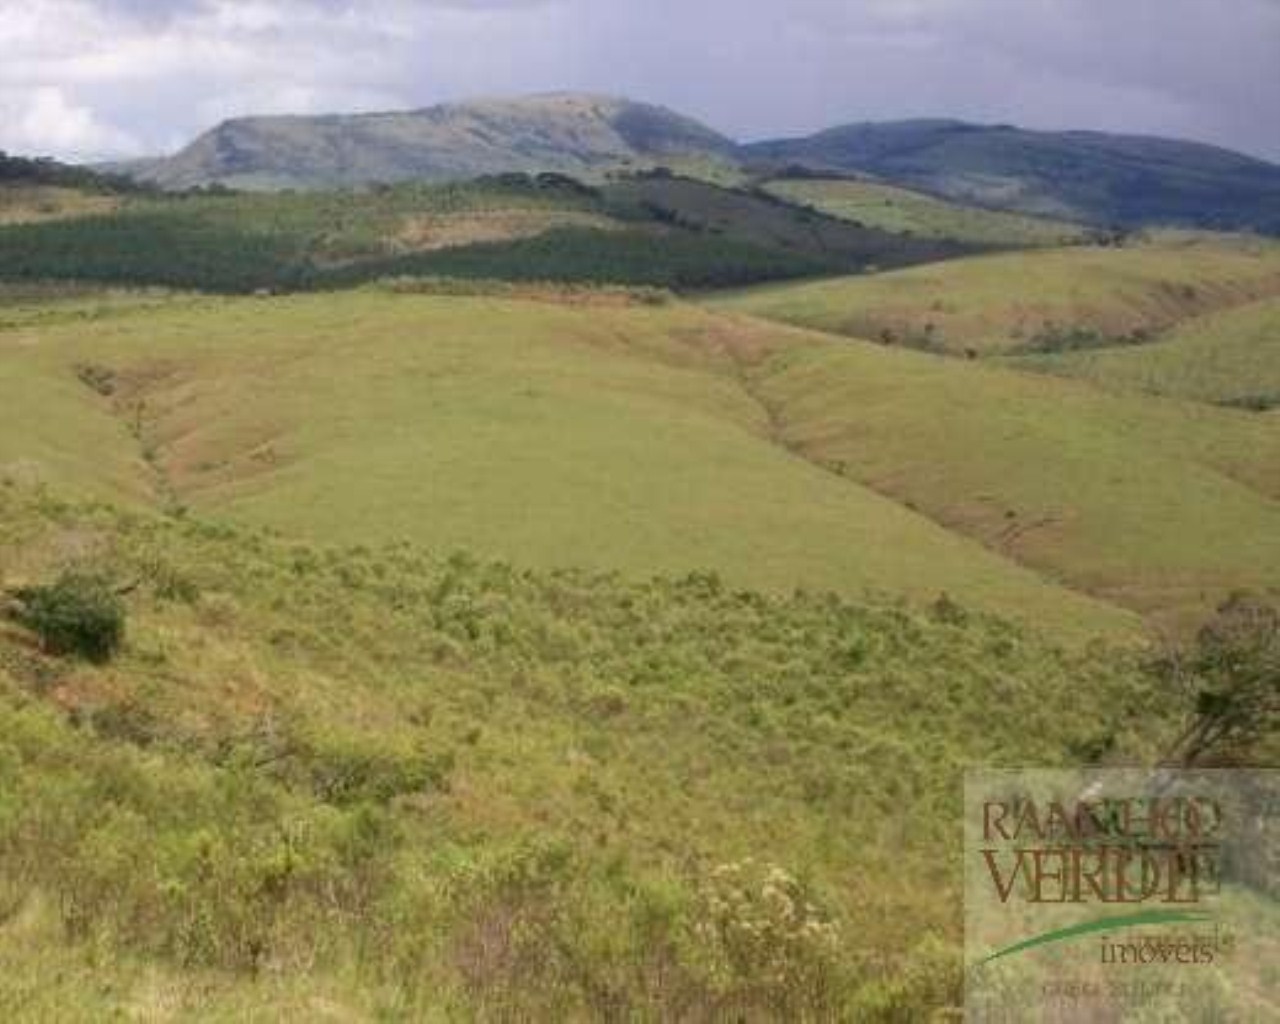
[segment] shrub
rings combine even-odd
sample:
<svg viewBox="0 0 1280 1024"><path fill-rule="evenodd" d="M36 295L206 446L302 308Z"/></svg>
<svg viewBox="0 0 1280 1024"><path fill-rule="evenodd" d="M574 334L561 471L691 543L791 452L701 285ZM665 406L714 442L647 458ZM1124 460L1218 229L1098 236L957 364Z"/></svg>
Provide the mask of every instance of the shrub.
<svg viewBox="0 0 1280 1024"><path fill-rule="evenodd" d="M17 592L16 620L39 635L46 652L61 655L76 655L95 662L106 662L119 648L124 638L125 610L119 594L103 576L68 570L52 584L25 588Z"/></svg>

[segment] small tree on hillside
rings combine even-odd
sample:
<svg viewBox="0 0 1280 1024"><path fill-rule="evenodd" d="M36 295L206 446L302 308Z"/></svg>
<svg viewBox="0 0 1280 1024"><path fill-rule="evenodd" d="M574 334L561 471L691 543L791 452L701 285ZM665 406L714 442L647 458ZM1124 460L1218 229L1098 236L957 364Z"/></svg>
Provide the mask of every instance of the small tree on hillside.
<svg viewBox="0 0 1280 1024"><path fill-rule="evenodd" d="M1265 755L1263 747L1280 737L1280 611L1254 595L1236 593L1219 607L1216 614L1199 632L1189 649L1173 652L1159 659L1153 666L1159 677L1188 695L1192 706L1191 721L1169 750L1165 761L1184 767L1245 763Z"/></svg>
<svg viewBox="0 0 1280 1024"><path fill-rule="evenodd" d="M105 662L113 656L123 641L125 625L125 609L119 592L103 576L68 570L51 584L19 588L11 593L8 610L12 618L38 635L46 651L58 655L76 655L95 662Z"/></svg>

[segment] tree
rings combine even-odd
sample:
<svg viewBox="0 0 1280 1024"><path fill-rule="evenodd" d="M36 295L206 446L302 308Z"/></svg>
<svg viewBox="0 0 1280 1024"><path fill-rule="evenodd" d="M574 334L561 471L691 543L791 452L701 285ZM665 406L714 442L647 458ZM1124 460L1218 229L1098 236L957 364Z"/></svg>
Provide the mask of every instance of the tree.
<svg viewBox="0 0 1280 1024"><path fill-rule="evenodd" d="M1201 628L1189 650L1169 652L1152 666L1161 679L1179 688L1190 700L1192 707L1191 722L1170 748L1166 761L1184 767L1245 763L1259 756L1263 745L1280 738L1280 611L1255 595L1236 593L1220 605L1215 616Z"/></svg>
<svg viewBox="0 0 1280 1024"><path fill-rule="evenodd" d="M95 662L109 661L124 640L125 612L119 589L113 587L104 577L75 571L64 572L53 584L20 588L12 593L10 613L15 620L38 635L46 651L58 655L76 655Z"/></svg>

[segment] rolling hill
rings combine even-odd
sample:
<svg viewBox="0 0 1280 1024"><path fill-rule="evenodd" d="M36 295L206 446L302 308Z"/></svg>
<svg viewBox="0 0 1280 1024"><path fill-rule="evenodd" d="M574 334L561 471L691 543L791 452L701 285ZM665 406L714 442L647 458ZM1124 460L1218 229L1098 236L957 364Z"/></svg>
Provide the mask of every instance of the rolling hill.
<svg viewBox="0 0 1280 1024"><path fill-rule="evenodd" d="M973 251L977 247L944 240L914 238L829 217L751 190L723 187L666 173L627 175L596 188L559 174L509 175L435 185L410 183L359 190L286 193L192 193L128 198L84 196L80 217L68 203L65 218L43 223L34 209L0 232L0 280L88 280L116 284L173 286L225 292L330 288L391 276L430 276L704 288L928 262ZM92 202L107 200L117 205L94 217Z"/></svg>
<svg viewBox="0 0 1280 1024"><path fill-rule="evenodd" d="M1192 705L1149 669L1145 626L1189 629L1237 586L1266 593L1280 574L1280 437L1274 418L1014 369L1003 358L961 360L796 328L740 312L781 289L695 303L646 290L412 279L307 294L237 297L40 282L0 286L0 1014L9 1019L691 1020L918 1020L961 1012L962 869L953 849L965 766L1151 763L1186 726ZM810 232L825 247L854 224L798 219L777 201L658 176L589 190L561 181L401 187L349 196L188 196L171 201L230 234L263 223L339 271L369 256L414 261L474 250L472 231L510 232L480 245L534 245L555 217L607 219L553 229L624 234L641 222L657 246L684 235L786 253ZM1185 318L1268 283L1274 258L1254 242L1165 240L1150 246L1034 252L1013 288L1123 318ZM59 654L8 606L29 587L70 579L111 588L128 620L115 660L100 663ZM1007 326L1009 256L833 282L857 287L954 274ZM1205 996L1219 1017L1248 1017L1263 1001L1265 980ZM128 210L78 223L120 223Z"/></svg>
<svg viewBox="0 0 1280 1024"><path fill-rule="evenodd" d="M1016 366L1085 379L1109 388L1180 397L1259 411L1280 408L1280 299L1272 298L1185 321L1152 344L1016 357Z"/></svg>
<svg viewBox="0 0 1280 1024"><path fill-rule="evenodd" d="M790 202L809 206L821 212L867 226L927 238L948 239L972 244L1016 248L1061 245L1087 240L1089 233L1081 225L949 202L930 195L874 181L845 178L821 178L808 173L764 182L762 188Z"/></svg>
<svg viewBox="0 0 1280 1024"><path fill-rule="evenodd" d="M881 274L763 287L715 300L733 309L825 331L943 353L974 356L1015 351L1043 352L1121 344L1144 344L1187 319L1280 293L1280 246L1271 241L1240 237L1168 233L1121 247L1082 246L983 256Z"/></svg>
<svg viewBox="0 0 1280 1024"><path fill-rule="evenodd" d="M919 189L965 203L1101 225L1128 227L1162 225L1232 230L1253 228L1272 234L1280 233L1280 166L1204 144L1152 137L1118 135L1087 131L1037 132L1005 125L985 126L950 120L916 120L896 122L852 124L827 130L805 138L754 143L741 148L742 160L762 168L802 167L869 174L892 183Z"/></svg>
<svg viewBox="0 0 1280 1024"><path fill-rule="evenodd" d="M1274 419L1195 403L1100 391L1085 384L864 343L824 344L778 354L752 370L752 390L769 409L779 437L791 449L1051 579L1144 615L1151 622L1177 633L1192 627L1235 589L1267 592L1280 576L1280 433Z"/></svg>
<svg viewBox="0 0 1280 1024"><path fill-rule="evenodd" d="M639 168L690 159L714 164L732 161L735 144L697 122L660 107L615 98L565 93L510 99L481 100L408 112L310 117L258 117L225 121L172 157L123 168L138 178L173 190L217 182L235 188L263 189L332 187L376 182L462 180L490 174L557 172L587 177L622 168Z"/></svg>
<svg viewBox="0 0 1280 1024"><path fill-rule="evenodd" d="M791 332L770 325L735 327L690 307L424 296L373 291L264 301L178 299L157 308L111 310L99 318L26 323L1 333L5 429L0 433L0 466L88 496L189 510L338 543L412 538L442 550L469 549L527 565L649 572L713 569L735 584L784 592L796 586L856 595L870 591L908 595L922 604L947 591L983 608L1061 625L1066 636L1131 635L1137 621L1128 613L1054 586L885 498L836 477L775 443L768 414L739 384L738 356L795 341Z"/></svg>

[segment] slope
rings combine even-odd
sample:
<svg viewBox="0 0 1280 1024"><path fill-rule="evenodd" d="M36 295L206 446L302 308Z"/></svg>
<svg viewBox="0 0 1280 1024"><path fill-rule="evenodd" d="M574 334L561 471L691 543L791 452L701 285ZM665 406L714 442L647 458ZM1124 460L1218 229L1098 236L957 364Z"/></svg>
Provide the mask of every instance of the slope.
<svg viewBox="0 0 1280 1024"><path fill-rule="evenodd" d="M132 199L114 214L0 228L0 280L84 280L130 284L156 284L222 292L323 288L397 275L601 282L681 288L704 288L924 262L967 251L955 243L908 238L818 215L767 196L668 176L626 176L601 190L560 175L508 175L445 185L402 184L364 190L296 193L194 194Z"/></svg>
<svg viewBox="0 0 1280 1024"><path fill-rule="evenodd" d="M1090 380L1108 388L1136 390L1258 410L1280 407L1280 300L1268 299L1186 321L1153 344L1140 346L1018 357L1015 364L1025 368Z"/></svg>
<svg viewBox="0 0 1280 1024"><path fill-rule="evenodd" d="M258 117L223 122L173 156L133 169L140 179L172 189L217 183L240 188L326 187L410 180L460 180L488 174L554 171L582 176L625 167L643 167L681 157L730 163L734 147L730 141L690 119L660 107L610 97L559 93L512 99L480 100L408 112L306 117Z"/></svg>
<svg viewBox="0 0 1280 1024"><path fill-rule="evenodd" d="M1268 590L1280 576L1280 427L1273 418L1133 394L1109 394L1085 384L863 343L829 344L817 338L810 347L779 353L752 370L752 386L771 411L781 439L804 456L927 514L941 524L1057 581L1142 613L1158 625L1180 629L1198 621L1233 589Z"/></svg>
<svg viewBox="0 0 1280 1024"><path fill-rule="evenodd" d="M330 1017L355 1020L671 1018L918 1019L960 1002L961 864L947 852L961 809L956 776L964 764L1072 764L1110 749L1119 758L1151 755L1180 718L1124 650L1068 655L1021 629L950 605L945 616L803 594L777 597L731 589L704 575L638 581L574 571L538 572L401 545L317 546L196 517L181 521L82 506L0 484L0 583L47 581L69 564L130 583L127 642L116 663L100 666L43 654L26 631L0 620L0 1001L8 1020L96 1021L118 1015L223 1020Z"/></svg>
<svg viewBox="0 0 1280 1024"><path fill-rule="evenodd" d="M847 178L823 178L805 174L768 181L762 187L787 201L808 206L822 212L868 226L919 237L947 239L981 245L1012 248L1061 245L1084 240L1087 232L1080 225L949 202L926 194L879 182Z"/></svg>
<svg viewBox="0 0 1280 1024"><path fill-rule="evenodd" d="M856 595L868 588L927 601L945 590L972 605L1032 617L1070 637L1129 631L1135 623L1127 614L1052 586L897 505L793 456L775 443L768 414L741 391L733 352L789 344L787 331L772 327L728 331L723 321L685 306L571 305L480 297L437 298L372 291L311 298L177 302L159 309L0 334L15 394L34 380L44 389L47 415L36 436L66 434L71 458L97 460L91 480L137 472L138 457L84 445L81 434L99 430L116 446L132 430L147 461L157 501L322 539L354 543L408 537L447 550L459 546L535 567L572 565L634 572L716 570L736 584L785 591L801 586ZM38 459L16 405L0 405L14 420L1 442L5 461ZM52 483L61 478L57 462L44 467Z"/></svg>
<svg viewBox="0 0 1280 1024"><path fill-rule="evenodd" d="M1227 236L1163 234L1141 243L1115 247L1092 246L977 257L879 275L763 288L717 299L717 306L843 334L959 354L984 354L1017 350L1041 350L1146 341L1185 319L1280 293L1280 247L1273 242Z"/></svg>
<svg viewBox="0 0 1280 1024"><path fill-rule="evenodd" d="M982 126L944 119L846 125L800 139L757 143L743 148L743 159L777 168L792 165L869 173L894 183L989 207L1105 225L1135 226L1164 225L1280 232L1280 166L1211 146L1177 140L1086 132L1036 132L1005 125Z"/></svg>

